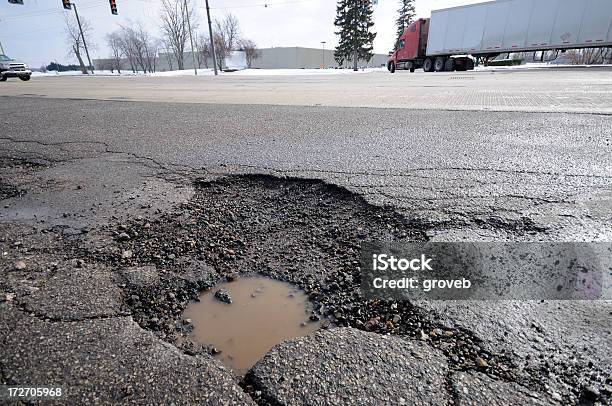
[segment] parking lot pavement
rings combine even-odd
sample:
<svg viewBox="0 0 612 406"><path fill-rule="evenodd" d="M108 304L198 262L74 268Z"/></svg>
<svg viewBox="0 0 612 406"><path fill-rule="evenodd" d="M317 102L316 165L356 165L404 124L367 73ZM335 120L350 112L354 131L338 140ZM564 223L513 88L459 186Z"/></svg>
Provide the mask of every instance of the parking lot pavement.
<svg viewBox="0 0 612 406"><path fill-rule="evenodd" d="M612 68L548 68L512 71L497 69L460 73L417 73L399 72L393 74L383 71L346 75L329 74L281 76L233 76L229 74L218 77L112 77L96 76L36 77L26 84L16 81L9 81L0 85L0 95L45 97L194 103L260 104L394 108L449 110L612 113Z"/></svg>
<svg viewBox="0 0 612 406"><path fill-rule="evenodd" d="M319 395L305 386L318 387L307 358L300 363L269 361L284 354L305 357L318 351L317 344L297 350L293 344L278 348L259 368L243 392L229 372L206 356L194 356L171 337L177 315L211 271L201 253L185 248L192 234L226 253L228 240L261 243L251 231L263 227L276 237L261 247L272 258L288 258L277 247L325 247L340 243L343 257L351 255L358 228L379 236L389 232L387 222L399 215L422 237L435 240L610 241L612 234L612 183L609 75L588 70L582 82L578 71L526 72L513 76L477 73L491 83L445 76L364 74L353 78L268 78L134 78L37 78L26 84L6 82L0 91L32 95L0 97L0 344L7 355L0 359L0 382L27 383L47 371L53 381L77 380L79 397L139 402L151 391L153 400L161 401L170 390L186 402L214 397L218 404L244 403L250 398L285 399L306 394L316 403ZM612 322L609 302L422 302L406 309L400 318L411 338L421 341L409 362L428 362L425 354L436 354L440 367L431 380L445 382L441 401L485 399L511 405L516 398L570 404L610 401ZM381 362L374 348L385 348L376 337L339 329L323 337L330 370L369 374ZM440 95L431 109L367 108L368 96L400 108L400 101L382 95L399 84L417 83L423 91L426 82L448 84L431 90ZM508 78L498 100L470 98L465 110L479 110L483 99L491 110L504 99L513 111L449 111L440 106L465 90L484 95L500 75ZM565 79L567 90L558 94L561 112L540 113L507 96L513 92L531 101L529 92L554 94ZM335 387L332 375L325 377L325 396L347 403L359 403L364 393L350 391L350 384ZM369 355L352 366L341 362L343 352L354 344L369 348ZM301 365L310 378L283 383L278 374ZM580 104L561 93L588 97L598 114L578 114ZM337 272L337 268L316 264L314 273L294 282L307 286L323 272ZM226 178L213 189L202 188L202 181ZM278 221L277 209L296 221ZM489 357L489 366L473 359L478 354ZM450 88L448 83L468 83L476 87ZM103 367L95 375L89 365L93 360ZM344 344L337 354L333 344L339 336ZM268 264L279 276L283 271L276 262ZM208 383L199 380L199 370L211 377ZM172 379L160 379L169 364ZM350 98L337 89L354 89ZM309 237L321 230L317 245ZM388 353L395 364L404 358ZM114 373L122 364L126 374Z"/></svg>

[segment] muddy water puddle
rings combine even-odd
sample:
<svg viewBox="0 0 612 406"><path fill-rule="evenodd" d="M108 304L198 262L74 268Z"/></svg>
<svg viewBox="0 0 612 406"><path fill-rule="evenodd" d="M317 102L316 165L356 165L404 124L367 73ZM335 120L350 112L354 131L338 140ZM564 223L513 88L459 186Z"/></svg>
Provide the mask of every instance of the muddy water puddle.
<svg viewBox="0 0 612 406"><path fill-rule="evenodd" d="M291 284L263 277L248 277L217 285L200 296L200 302L195 302L189 305L183 315L183 319L190 319L194 327L192 339L200 344L213 346L221 352L216 356L240 375L244 374L275 345L285 340L305 335L314 332L320 327L320 323L308 320L312 309L306 295ZM227 292L231 300L231 304L219 299L227 299L219 290Z"/></svg>

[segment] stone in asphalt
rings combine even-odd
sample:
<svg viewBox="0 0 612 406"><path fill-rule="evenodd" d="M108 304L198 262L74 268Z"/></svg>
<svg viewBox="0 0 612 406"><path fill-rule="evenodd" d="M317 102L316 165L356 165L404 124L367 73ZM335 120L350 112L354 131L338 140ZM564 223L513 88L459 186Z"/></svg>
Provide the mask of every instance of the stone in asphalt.
<svg viewBox="0 0 612 406"><path fill-rule="evenodd" d="M160 279L159 275L155 266L141 266L137 267L130 267L124 270L122 273L127 282L135 287L144 288L157 285L159 283Z"/></svg>
<svg viewBox="0 0 612 406"><path fill-rule="evenodd" d="M350 328L334 328L279 344L252 368L246 379L255 391L260 391L264 400L272 404L295 405L331 405L335 404L352 405L447 405L451 397L445 388L445 379L448 369L446 358L439 352L423 343L390 336L379 335Z"/></svg>

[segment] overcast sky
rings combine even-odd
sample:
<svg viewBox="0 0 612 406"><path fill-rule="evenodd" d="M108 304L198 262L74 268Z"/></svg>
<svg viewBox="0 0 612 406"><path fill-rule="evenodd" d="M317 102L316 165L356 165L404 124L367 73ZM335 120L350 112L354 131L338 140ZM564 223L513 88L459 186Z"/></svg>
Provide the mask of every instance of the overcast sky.
<svg viewBox="0 0 612 406"><path fill-rule="evenodd" d="M337 43L334 24L336 1L332 0L209 0L212 18L222 18L225 13L232 13L239 19L242 35L255 41L260 48L286 46L321 47L321 41L326 41L326 48L334 47ZM25 5L12 5L6 0L0 0L0 41L7 55L24 61L34 67L38 67L51 61L74 62L73 58L68 57L64 31L62 0L24 0ZM140 21L155 35L159 36L158 16L160 0L117 0L119 16L110 15L109 0L75 0L81 17L91 23L94 30L90 52L92 59L109 55L104 39L105 34L117 29L119 25ZM395 33L394 23L399 0L379 0L374 9L374 31L378 33L374 45L376 53L387 53L393 45ZM480 2L484 0L416 0L417 16L430 17L430 10ZM201 23L200 31L205 30L205 0L194 0Z"/></svg>

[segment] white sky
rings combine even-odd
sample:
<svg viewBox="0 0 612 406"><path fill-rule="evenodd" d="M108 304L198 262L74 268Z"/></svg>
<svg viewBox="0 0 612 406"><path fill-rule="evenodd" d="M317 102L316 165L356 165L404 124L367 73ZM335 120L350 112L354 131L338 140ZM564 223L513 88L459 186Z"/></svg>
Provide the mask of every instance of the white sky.
<svg viewBox="0 0 612 406"><path fill-rule="evenodd" d="M334 24L336 0L209 0L212 18L221 18L226 13L231 12L239 19L242 35L255 41L260 48L276 46L299 46L321 48L321 41L326 41L326 48L334 47L337 43ZM76 62L67 56L64 28L62 0L24 0L25 5L12 5L6 0L0 0L0 41L7 55L25 62L35 68L55 60L61 62ZM111 15L108 0L75 0L81 17L91 22L94 30L90 52L92 59L109 55L104 39L105 34L117 29L119 24L141 21L155 36L159 36L158 16L160 0L117 0L119 16ZM378 33L374 45L375 53L387 53L394 43L396 10L399 4L399 0L379 0L374 9L374 31ZM416 9L418 17L430 17L430 10L480 2L485 0L416 0ZM199 31L205 31L205 0L194 0L201 23Z"/></svg>

